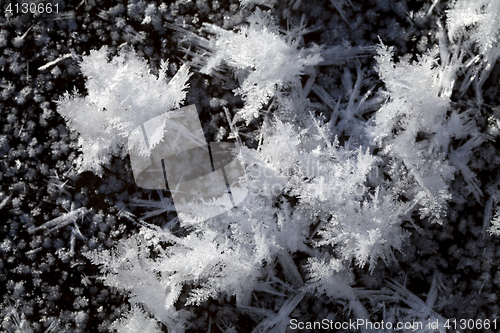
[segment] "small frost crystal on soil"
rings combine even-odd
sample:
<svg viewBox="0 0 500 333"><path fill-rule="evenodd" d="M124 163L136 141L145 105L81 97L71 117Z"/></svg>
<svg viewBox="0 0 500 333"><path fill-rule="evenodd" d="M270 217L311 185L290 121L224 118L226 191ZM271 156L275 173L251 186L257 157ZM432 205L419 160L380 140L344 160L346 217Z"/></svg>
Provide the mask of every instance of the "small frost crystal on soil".
<svg viewBox="0 0 500 333"><path fill-rule="evenodd" d="M346 322L359 319L374 322L423 322L422 332L446 332L446 319L465 318L492 327L500 312L498 293L500 286L500 145L500 63L500 2L496 0L409 1L196 1L154 2L113 0L105 3L60 4L60 12L0 16L0 66L6 78L0 78L0 214L3 222L0 227L0 331L10 332L288 332L291 318L299 322ZM173 110L195 104L206 142L237 140L249 190L243 202L224 213L203 221L178 218L170 192L145 190L135 185L127 147L130 132L152 119L160 119L148 143L138 145L140 157L149 156L154 146L171 144L165 136ZM438 319L438 328L425 326ZM352 332L371 332L365 326Z"/></svg>
<svg viewBox="0 0 500 333"><path fill-rule="evenodd" d="M295 36L291 33L285 35L280 32L277 26L272 23L273 20L269 12L264 12L258 9L248 18L249 25L241 27L237 32L224 30L214 25L206 24L204 29L214 35L204 47L210 51L209 55L200 71L201 73L208 74L218 70L223 65L228 66L240 82L240 86L234 90L234 94L242 96L246 106L238 113L249 123L254 117L258 117L259 112L279 90L300 83L300 75L304 73L305 67L317 65L322 59L319 54L320 48L314 47L307 49L300 47L300 35Z"/></svg>

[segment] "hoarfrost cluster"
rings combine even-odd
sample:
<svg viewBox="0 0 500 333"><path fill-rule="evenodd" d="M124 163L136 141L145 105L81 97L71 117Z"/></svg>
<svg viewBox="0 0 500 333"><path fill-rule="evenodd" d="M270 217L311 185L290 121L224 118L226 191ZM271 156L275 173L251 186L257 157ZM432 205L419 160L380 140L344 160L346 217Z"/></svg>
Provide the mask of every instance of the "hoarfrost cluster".
<svg viewBox="0 0 500 333"><path fill-rule="evenodd" d="M1 75L0 194L0 212L3 218L0 265L3 297L1 308L2 328L8 332L186 332L209 331L288 332L291 319L306 321L362 319L377 322L440 321L439 327L426 327L423 332L446 332L444 325L449 318L490 319L498 315L500 208L499 110L500 4L497 0L465 1L335 1L326 2L230 1L203 1L148 4L143 1L107 4L84 1L77 6L61 5L61 13L46 16L5 14L1 19L0 46L3 50L0 65L19 81ZM225 213L202 221L178 218L169 191L140 189L134 182L127 138L132 131L154 118L195 103L207 141L234 141L240 150L248 186L248 197ZM167 122L159 122L138 153L153 160L153 148L166 143ZM67 44L41 29L43 24L68 39ZM37 47L31 64L26 51L29 45ZM40 20L28 28L27 19Z"/></svg>

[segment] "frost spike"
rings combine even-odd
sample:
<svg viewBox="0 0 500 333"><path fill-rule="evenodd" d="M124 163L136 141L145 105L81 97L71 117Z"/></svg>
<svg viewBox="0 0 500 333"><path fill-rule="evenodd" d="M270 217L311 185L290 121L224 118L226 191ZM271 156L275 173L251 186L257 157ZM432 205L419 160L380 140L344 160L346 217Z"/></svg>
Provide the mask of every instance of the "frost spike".
<svg viewBox="0 0 500 333"><path fill-rule="evenodd" d="M348 47L336 46L320 50L320 55L323 60L317 66L336 66L343 65L348 62L363 57L367 57L373 55L375 50L373 47Z"/></svg>
<svg viewBox="0 0 500 333"><path fill-rule="evenodd" d="M67 213L63 215L49 221L45 223L38 227L32 227L28 229L28 233L32 234L42 229L46 229L52 228L48 231L53 231L61 228L74 222L78 217L82 216L89 211L84 207L75 210Z"/></svg>
<svg viewBox="0 0 500 333"><path fill-rule="evenodd" d="M0 210L4 208L9 202L12 196L12 194L10 194L10 195L3 199L1 203L0 204Z"/></svg>

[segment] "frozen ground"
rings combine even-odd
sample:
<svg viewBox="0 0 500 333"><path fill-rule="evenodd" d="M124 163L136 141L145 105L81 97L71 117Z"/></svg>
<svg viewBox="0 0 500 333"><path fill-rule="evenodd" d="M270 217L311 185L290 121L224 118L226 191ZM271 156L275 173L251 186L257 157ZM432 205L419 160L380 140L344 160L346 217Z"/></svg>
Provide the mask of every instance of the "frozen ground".
<svg viewBox="0 0 500 333"><path fill-rule="evenodd" d="M359 320L371 321L375 332L394 332L385 323L423 324L419 332L491 332L499 330L500 250L500 209L499 147L500 4L498 0L466 1L341 1L178 1L171 3L136 1L29 2L0 0L0 283L0 330L7 332L252 332L320 331L305 324L326 321L331 325ZM246 200L230 211L205 221L178 221L167 191L143 190L134 183L126 141L127 132L153 116L195 103L207 141L240 141L251 191ZM370 332L369 326L331 328L339 332Z"/></svg>

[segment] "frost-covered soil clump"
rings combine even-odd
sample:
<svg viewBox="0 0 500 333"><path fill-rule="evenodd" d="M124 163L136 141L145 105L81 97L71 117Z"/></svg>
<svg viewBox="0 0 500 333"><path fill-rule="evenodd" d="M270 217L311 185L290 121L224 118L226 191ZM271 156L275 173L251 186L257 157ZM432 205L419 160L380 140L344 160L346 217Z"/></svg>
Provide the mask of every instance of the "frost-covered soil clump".
<svg viewBox="0 0 500 333"><path fill-rule="evenodd" d="M0 125L0 249L1 331L11 332L293 332L299 323L330 322L334 324L359 320L366 324L344 332L392 331L381 322L414 324L418 332L444 332L455 329L453 319L471 319L483 332L496 331L500 325L498 295L500 284L500 191L499 158L500 2L492 0L474 1L197 1L166 3L135 1L57 3L58 12L22 12L3 4L0 22ZM149 120L192 103L196 105L207 142L232 141L241 149L249 192L244 201L223 214L203 221L193 218L179 220L169 191L143 189L135 184L129 155L128 134ZM148 157L154 147L164 143L162 122L139 153Z"/></svg>

